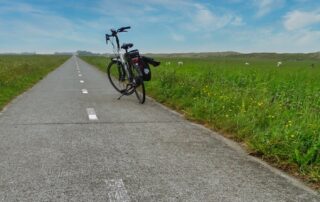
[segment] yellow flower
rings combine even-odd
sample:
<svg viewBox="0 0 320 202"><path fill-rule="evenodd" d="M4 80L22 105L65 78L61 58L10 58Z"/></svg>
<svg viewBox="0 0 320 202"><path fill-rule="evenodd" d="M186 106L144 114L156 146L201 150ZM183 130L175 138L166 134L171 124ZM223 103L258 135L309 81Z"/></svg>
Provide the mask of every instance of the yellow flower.
<svg viewBox="0 0 320 202"><path fill-rule="evenodd" d="M263 104L263 102L258 102L258 106L262 106Z"/></svg>

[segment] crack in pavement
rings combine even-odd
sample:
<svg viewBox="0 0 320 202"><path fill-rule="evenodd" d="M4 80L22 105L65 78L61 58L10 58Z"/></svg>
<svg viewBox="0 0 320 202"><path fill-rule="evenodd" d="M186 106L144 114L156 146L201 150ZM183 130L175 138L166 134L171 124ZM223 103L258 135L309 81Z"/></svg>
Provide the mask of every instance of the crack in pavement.
<svg viewBox="0 0 320 202"><path fill-rule="evenodd" d="M72 123L72 122L67 123L67 122L64 123L60 122L42 123L0 123L0 125L15 126L23 126L42 125L83 125L88 125L109 124L147 124L151 123L156 124L168 124L173 123L171 124L181 123L185 123L185 121L146 121L128 122L124 121L126 122L106 121L102 121L104 122L76 122Z"/></svg>

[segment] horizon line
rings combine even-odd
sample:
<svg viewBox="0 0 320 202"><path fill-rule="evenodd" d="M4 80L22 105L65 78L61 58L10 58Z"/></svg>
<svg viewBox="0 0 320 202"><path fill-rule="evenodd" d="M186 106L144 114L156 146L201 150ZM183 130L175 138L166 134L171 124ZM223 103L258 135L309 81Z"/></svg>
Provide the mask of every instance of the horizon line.
<svg viewBox="0 0 320 202"><path fill-rule="evenodd" d="M263 54L310 54L319 53L320 55L320 49L319 51L307 52L271 52L265 51L249 52L229 51L210 51L190 52L141 52L139 53L146 54L193 54L197 54L216 53L225 53L244 54L256 54L254 53ZM21 52L0 52L0 55L45 55L64 54L75 54L80 51L87 52L89 53L87 54L97 54L102 55L106 54L111 55L114 53L106 52L95 52L84 50L79 50L75 51L68 51L42 52L31 51L29 52L25 51Z"/></svg>

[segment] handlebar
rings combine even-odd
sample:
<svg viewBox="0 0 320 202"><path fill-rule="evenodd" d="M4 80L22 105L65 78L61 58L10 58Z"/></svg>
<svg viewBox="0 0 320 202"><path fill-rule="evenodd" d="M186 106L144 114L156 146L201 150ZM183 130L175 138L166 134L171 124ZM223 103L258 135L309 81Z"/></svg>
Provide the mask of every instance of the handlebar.
<svg viewBox="0 0 320 202"><path fill-rule="evenodd" d="M108 44L108 42L110 39L110 35L109 34L105 34L106 40L106 44Z"/></svg>
<svg viewBox="0 0 320 202"><path fill-rule="evenodd" d="M129 26L125 27L122 27L117 30L117 32L124 32L128 29L131 29L131 27Z"/></svg>
<svg viewBox="0 0 320 202"><path fill-rule="evenodd" d="M127 32L127 29L131 29L131 27L129 26L125 26L127 27L122 27L116 30L114 29L109 30L111 31L111 35L107 34L105 35L106 37L106 42L108 45L108 41L110 40L110 37L115 37L116 39L117 45L119 49L119 39L117 35L118 33L123 32Z"/></svg>
<svg viewBox="0 0 320 202"><path fill-rule="evenodd" d="M125 27L122 27L116 30L114 29L109 30L111 31L111 35L108 36L112 36L114 37L118 34L116 33L125 32L128 30L126 29L131 29L131 27L129 26Z"/></svg>

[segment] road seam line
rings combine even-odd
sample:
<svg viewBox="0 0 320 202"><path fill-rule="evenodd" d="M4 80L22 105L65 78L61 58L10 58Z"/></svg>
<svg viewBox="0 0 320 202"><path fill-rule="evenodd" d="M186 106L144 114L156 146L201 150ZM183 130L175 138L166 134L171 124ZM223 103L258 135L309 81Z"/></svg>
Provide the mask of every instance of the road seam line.
<svg viewBox="0 0 320 202"><path fill-rule="evenodd" d="M48 123L24 123L8 124L6 123L2 125L19 126L29 126L46 125L74 125L91 124L101 124L99 125L106 124L176 124L185 123L185 121L158 121L140 122L113 122L101 121L103 122L95 123L81 122L77 122L71 123L73 122L67 123L58 122Z"/></svg>

